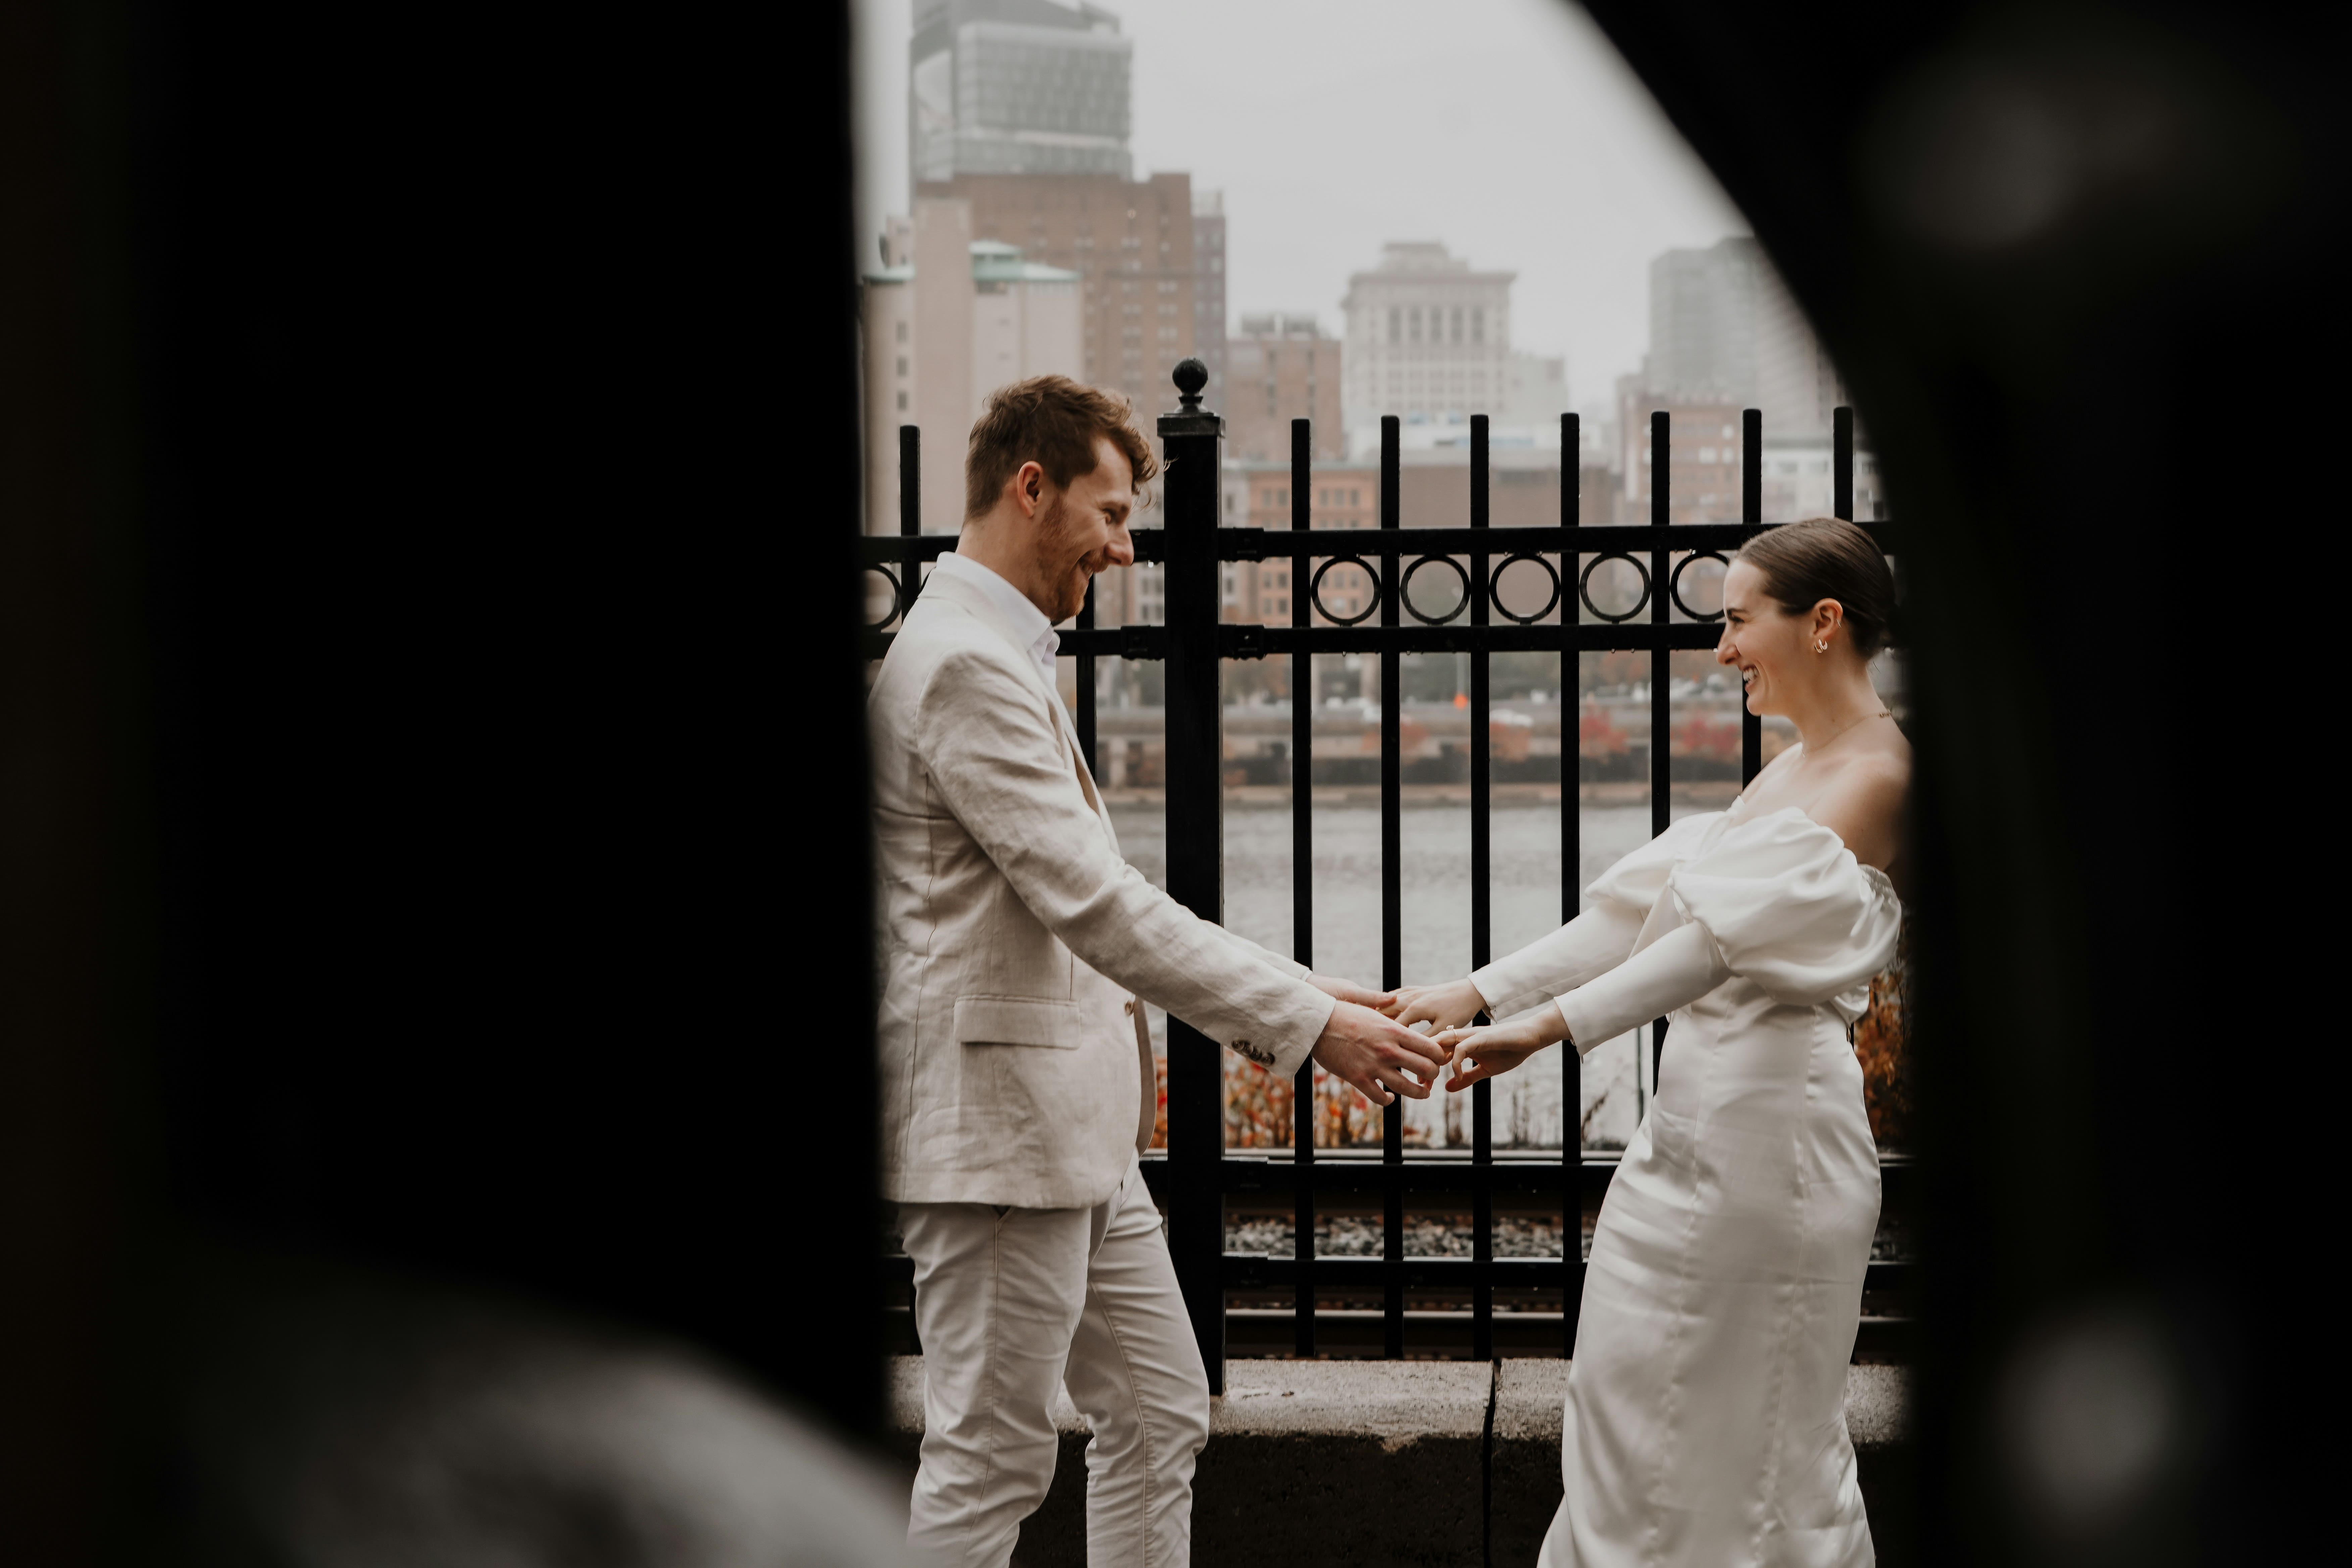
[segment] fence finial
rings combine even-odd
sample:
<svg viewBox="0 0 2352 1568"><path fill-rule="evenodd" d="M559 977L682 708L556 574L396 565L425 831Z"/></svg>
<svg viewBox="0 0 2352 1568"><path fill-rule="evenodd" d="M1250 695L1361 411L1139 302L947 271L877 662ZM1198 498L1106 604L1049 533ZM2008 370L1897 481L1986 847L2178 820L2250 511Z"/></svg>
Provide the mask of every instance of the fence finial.
<svg viewBox="0 0 2352 1568"><path fill-rule="evenodd" d="M1172 379L1180 393L1180 406L1182 413L1200 413L1202 390L1205 386L1208 374L1205 365L1197 358L1189 357L1178 363L1172 373Z"/></svg>

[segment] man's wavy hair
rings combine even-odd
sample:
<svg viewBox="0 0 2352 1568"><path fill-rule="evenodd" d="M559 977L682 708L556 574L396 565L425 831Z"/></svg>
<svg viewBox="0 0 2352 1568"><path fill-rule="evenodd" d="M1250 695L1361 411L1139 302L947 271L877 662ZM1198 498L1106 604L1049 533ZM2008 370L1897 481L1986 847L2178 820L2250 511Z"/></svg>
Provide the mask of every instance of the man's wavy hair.
<svg viewBox="0 0 2352 1568"><path fill-rule="evenodd" d="M1130 405L1123 398L1057 374L1044 374L1013 384L992 393L971 432L966 464L966 520L978 518L992 508L1006 483L1024 462L1035 460L1055 486L1064 487L1097 468L1096 441L1107 437L1130 462L1134 485L1139 493L1159 469L1149 445L1132 423Z"/></svg>

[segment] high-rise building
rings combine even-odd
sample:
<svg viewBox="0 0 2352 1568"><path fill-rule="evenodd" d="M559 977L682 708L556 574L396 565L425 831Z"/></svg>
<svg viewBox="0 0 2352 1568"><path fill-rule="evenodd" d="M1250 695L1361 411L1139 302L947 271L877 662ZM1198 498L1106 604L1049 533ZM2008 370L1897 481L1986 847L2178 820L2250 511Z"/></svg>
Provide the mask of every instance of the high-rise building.
<svg viewBox="0 0 2352 1568"><path fill-rule="evenodd" d="M1224 358L1230 375L1227 396L1219 411L1225 416L1227 456L1239 461L1287 462L1291 456L1291 420L1305 416L1311 421L1315 458L1332 461L1346 456L1347 439L1341 409L1343 344L1327 335L1312 313L1243 315L1238 334L1226 342Z"/></svg>
<svg viewBox="0 0 2352 1568"><path fill-rule="evenodd" d="M1132 42L1121 35L1117 16L1091 4L1063 5L1048 0L916 0L910 47L909 146L914 182L946 181L966 174L1087 174L1126 178L1129 173Z"/></svg>
<svg viewBox="0 0 2352 1568"><path fill-rule="evenodd" d="M1622 470L1622 521L1645 523L1652 521L1653 492L1652 413L1663 411L1669 415L1668 521L1673 523L1739 521L1742 503L1742 404L1698 397L1664 398L1623 378L1618 425L1624 449Z"/></svg>
<svg viewBox="0 0 2352 1568"><path fill-rule="evenodd" d="M1756 404L1764 412L1768 443L1777 438L1825 438L1832 430L1833 410L1849 400L1842 380L1803 312L1776 272L1768 267L1762 272L1758 289Z"/></svg>
<svg viewBox="0 0 2352 1568"><path fill-rule="evenodd" d="M1041 373L1078 376L1083 359L1080 280L1076 273L1030 261L1010 244L972 239L970 205L956 200L918 200L911 218L893 217L884 241L884 266L865 277L863 314L866 455L866 521L869 533L895 533L899 525L898 426L911 423L921 428L920 511L924 532L954 532L964 515L963 462L970 429L991 391Z"/></svg>
<svg viewBox="0 0 2352 1568"><path fill-rule="evenodd" d="M1196 190L1192 193L1194 356L1201 359L1208 372L1203 405L1213 410L1223 410L1227 399L1226 360L1227 311L1224 274L1226 247L1226 226L1220 192Z"/></svg>
<svg viewBox="0 0 2352 1568"><path fill-rule="evenodd" d="M1753 400L1757 386L1758 287L1766 264L1754 238L1735 236L1705 249L1675 249L1654 258L1649 272L1649 348L1645 378L1650 393L1689 401L1703 399L1745 405Z"/></svg>
<svg viewBox="0 0 2352 1568"><path fill-rule="evenodd" d="M1570 411L1564 356L1541 356L1514 351L1506 361L1504 394L1491 412L1493 425L1514 432L1523 432L1538 445L1557 444L1559 416Z"/></svg>
<svg viewBox="0 0 2352 1568"><path fill-rule="evenodd" d="M1727 403L1761 409L1768 439L1825 436L1833 408L1847 400L1841 381L1804 315L1754 239L1737 236L1707 248L1668 251L1652 261L1650 272L1650 347L1643 377L1647 393L1657 398L1695 403Z"/></svg>
<svg viewBox="0 0 2352 1568"><path fill-rule="evenodd" d="M1017 246L1028 261L1071 270L1080 276L1084 328L1082 380L1125 394L1145 418L1173 405L1170 374L1177 362L1196 353L1195 225L1190 175L1175 172L1133 183L1118 175L971 174L917 186L919 197L959 199L970 204L974 237Z"/></svg>
<svg viewBox="0 0 2352 1568"><path fill-rule="evenodd" d="M1344 304L1347 374L1343 391L1344 421L1351 434L1376 429L1381 416L1393 415L1412 423L1455 420L1498 407L1507 394L1506 368L1509 354L1509 295L1515 273L1474 270L1466 259L1453 258L1440 242L1405 242L1386 244L1378 268L1352 275Z"/></svg>

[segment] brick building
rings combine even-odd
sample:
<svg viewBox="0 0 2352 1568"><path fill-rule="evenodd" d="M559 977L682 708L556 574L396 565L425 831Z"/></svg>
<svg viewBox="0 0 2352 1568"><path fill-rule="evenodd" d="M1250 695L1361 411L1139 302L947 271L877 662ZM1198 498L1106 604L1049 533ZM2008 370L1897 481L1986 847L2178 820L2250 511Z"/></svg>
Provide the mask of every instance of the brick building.
<svg viewBox="0 0 2352 1568"><path fill-rule="evenodd" d="M1082 332L1080 283L1075 273L1034 263L1010 245L972 238L969 205L957 201L922 200L909 217L893 217L884 239L884 265L863 279L861 321L865 362L866 502L867 532L896 533L899 514L898 426L915 424L923 433L920 486L923 531L953 532L961 524L964 502L962 465L968 434L990 390L1039 373L1080 374Z"/></svg>
<svg viewBox="0 0 2352 1568"><path fill-rule="evenodd" d="M1676 402L1658 398L1628 386L1622 387L1618 426L1624 447L1621 469L1623 489L1622 521L1645 523L1651 521L1651 414L1662 410L1669 415L1668 521L1676 523L1738 521L1741 516L1741 405L1727 402Z"/></svg>
<svg viewBox="0 0 2352 1568"><path fill-rule="evenodd" d="M1344 397L1346 423L1351 431L1375 431L1381 416L1393 415L1413 423L1455 420L1471 413L1498 411L1506 401L1512 272L1476 270L1436 242L1386 244L1377 268L1352 275L1344 302L1349 374Z"/></svg>
<svg viewBox="0 0 2352 1568"><path fill-rule="evenodd" d="M1305 417L1313 421L1314 458L1337 461L1347 455L1347 438L1341 417L1342 344L1325 334L1311 313L1244 315L1238 334L1226 341L1227 396L1219 411L1226 417L1226 454L1237 461L1289 461L1292 419Z"/></svg>
<svg viewBox="0 0 2352 1568"><path fill-rule="evenodd" d="M1174 172L1135 182L1108 174L961 174L948 182L925 181L917 187L918 198L956 198L971 205L973 240L1009 243L1032 262L1079 274L1084 325L1084 379L1092 384L1125 393L1146 419L1173 405L1170 374L1176 362L1195 353L1196 296L1195 217L1189 174Z"/></svg>

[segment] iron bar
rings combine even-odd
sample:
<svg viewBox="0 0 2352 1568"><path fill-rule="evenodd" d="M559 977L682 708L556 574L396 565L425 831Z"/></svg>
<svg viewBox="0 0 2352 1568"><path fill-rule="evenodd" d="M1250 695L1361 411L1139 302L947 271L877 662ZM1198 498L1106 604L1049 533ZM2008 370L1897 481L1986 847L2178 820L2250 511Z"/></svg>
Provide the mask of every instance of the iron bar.
<svg viewBox="0 0 2352 1568"><path fill-rule="evenodd" d="M1402 984L1401 711L1401 654L1391 637L1380 653L1382 973L1383 990ZM1381 421L1380 527L1391 536L1401 527L1400 459L1401 430L1398 416L1385 416ZM1381 551L1381 625L1391 631L1399 626L1402 592L1399 552L1385 540ZM1393 1178L1385 1192L1383 1210L1383 1257L1400 1269L1403 1261L1402 1184ZM1383 1110L1382 1169L1393 1176L1402 1165L1402 1100L1393 1096ZM1387 1356L1402 1356L1403 1304L1402 1275L1392 1275L1385 1297Z"/></svg>
<svg viewBox="0 0 2352 1568"><path fill-rule="evenodd" d="M1762 416L1759 409L1746 409L1742 415L1742 501L1743 543L1762 531ZM1760 716L1749 710L1735 669L1735 691L1740 691L1742 789L1752 782L1762 764Z"/></svg>
<svg viewBox="0 0 2352 1568"><path fill-rule="evenodd" d="M1457 1258L1416 1258L1405 1267L1409 1286L1416 1289L1470 1289L1481 1283L1507 1289L1559 1285L1573 1277L1563 1259L1515 1258L1480 1261ZM1225 1254L1223 1279L1226 1289L1277 1289L1289 1282L1295 1268L1287 1259L1265 1255L1234 1252ZM1381 1282L1389 1268L1383 1260L1368 1258L1328 1258L1318 1260L1318 1270L1324 1285L1333 1291L1363 1291ZM1895 1292L1914 1288L1917 1266L1895 1261L1868 1264L1864 1290Z"/></svg>
<svg viewBox="0 0 2352 1568"><path fill-rule="evenodd" d="M1665 532L1670 521L1670 415L1662 409L1651 415L1650 482L1652 519L1654 539L1651 558L1653 591L1650 606L1653 628L1664 628L1671 619L1671 595L1664 591L1668 582L1669 556ZM1653 644L1651 664L1651 815L1654 837L1665 832L1671 822L1671 655L1666 646ZM1652 1085L1655 1086L1667 1022L1662 1017L1652 1021Z"/></svg>
<svg viewBox="0 0 2352 1568"><path fill-rule="evenodd" d="M918 426L905 424L899 427L899 533L902 541L920 538L920 433ZM912 554L898 557L903 561L899 609L901 616L914 605L921 588L921 574Z"/></svg>
<svg viewBox="0 0 2352 1568"><path fill-rule="evenodd" d="M1222 704L1215 631L1222 602L1217 542L1222 420L1199 407L1197 383L1186 389L1182 411L1158 419L1164 454L1167 560L1163 571L1168 639L1164 675L1167 877L1169 893L1203 920L1222 923ZM1168 1021L1168 1154L1171 1176L1169 1237L1174 1267L1214 1393L1223 1387L1223 1298L1218 1271L1223 1252L1223 1208L1219 1164L1223 1151L1222 1047L1171 1014Z"/></svg>
<svg viewBox="0 0 2352 1568"><path fill-rule="evenodd" d="M1087 645L1080 645L1069 650L1075 666L1075 727L1081 755L1089 776L1095 775L1098 763L1097 742L1097 656ZM1096 626L1096 584L1090 577L1076 624L1079 631L1092 631Z"/></svg>
<svg viewBox="0 0 2352 1568"><path fill-rule="evenodd" d="M1471 783L1471 967L1477 970L1492 960L1490 774L1490 671L1488 652L1481 649L1470 653L1469 758ZM1483 627L1488 620L1487 555L1482 542L1490 523L1489 420L1484 414L1471 417L1470 529L1482 542L1471 554L1471 617L1473 626ZM1474 1258L1481 1264L1492 1261L1492 1194L1486 1180L1492 1163L1492 1084L1482 1080L1472 1089L1473 1237ZM1493 1288L1483 1277L1473 1288L1473 1354L1478 1360L1493 1359Z"/></svg>
<svg viewBox="0 0 2352 1568"><path fill-rule="evenodd" d="M1561 924L1576 919L1580 900L1580 635L1582 608L1580 598L1570 595L1559 607L1561 803ZM1561 1354L1572 1356L1581 1297L1581 1054L1568 1044L1561 1051L1562 1092L1561 1166L1563 1261L1574 1267L1573 1278L1563 1283ZM1572 469L1580 474L1580 416L1570 412L1561 416L1562 484L1560 503L1563 576L1572 582L1581 569L1580 486L1568 478Z"/></svg>
<svg viewBox="0 0 2352 1568"><path fill-rule="evenodd" d="M1854 441L1853 410L1841 405L1832 411L1832 516L1852 521L1855 509L1853 499L1853 474Z"/></svg>
<svg viewBox="0 0 2352 1568"><path fill-rule="evenodd" d="M1467 1152L1423 1151L1395 1172L1388 1170L1378 1149L1323 1150L1306 1175L1318 1194L1344 1194L1365 1205L1392 1184L1415 1195L1426 1195L1433 1205L1460 1201L1474 1179ZM1289 1194L1303 1173L1293 1158L1234 1151L1217 1163L1220 1191L1245 1195ZM1490 1169L1489 1183L1496 1194L1547 1197L1559 1192L1562 1170L1556 1160L1545 1154L1522 1154L1501 1151ZM1610 1185L1621 1157L1616 1151L1598 1150L1582 1157L1573 1173L1586 1200L1597 1200ZM1879 1158L1888 1212L1903 1212L1909 1206L1914 1168L1905 1155L1887 1152ZM1163 1202L1172 1199L1171 1166L1166 1157L1153 1156L1141 1163L1147 1184Z"/></svg>
<svg viewBox="0 0 2352 1568"><path fill-rule="evenodd" d="M1551 652L1561 647L1561 628L1555 626L1404 626L1392 630L1376 626L1298 627L1227 623L1213 628L1221 658L1256 658L1310 651L1318 655L1376 654L1391 647L1402 652ZM1599 624L1575 629L1574 646L1588 651L1655 648L1706 649L1715 647L1719 630L1713 623L1675 622L1662 628L1644 622L1614 627ZM1061 652L1136 659L1164 658L1168 645L1167 627L1131 626L1062 632ZM868 630L861 646L866 658L882 658L896 632Z"/></svg>
<svg viewBox="0 0 2352 1568"><path fill-rule="evenodd" d="M866 564L894 565L906 558L926 562L955 549L958 538L955 534L860 536L860 559ZM1232 562L1288 559L1296 550L1289 530L1229 526L1219 531L1219 560ZM1652 524L1585 525L1579 534L1585 553L1638 553L1651 548L1656 535ZM1742 522L1685 522L1672 527L1670 549L1729 552L1744 542L1748 531ZM1468 548L1461 527L1401 527L1390 543L1410 561L1427 554L1460 554ZM1565 530L1550 524L1498 529L1496 538L1515 553L1556 554L1564 546ZM1138 563L1156 563L1165 560L1164 528L1132 529L1129 535ZM1358 552L1368 546L1361 534L1328 530L1321 534L1313 560ZM1900 525L1886 519L1859 522L1892 555L1904 552ZM2218 542L2224 535L2218 524L2210 537ZM2243 533L2228 535L2234 543Z"/></svg>
<svg viewBox="0 0 2352 1568"><path fill-rule="evenodd" d="M1312 893L1313 873L1311 808L1312 734L1315 697L1312 654L1303 648L1291 654L1293 957L1312 968ZM1294 1262L1296 1268L1294 1353L1304 1359L1315 1355L1314 1238L1315 1211L1311 1168L1314 1162L1315 1065L1311 1058L1299 1067L1294 1085L1294 1160L1304 1171L1294 1202ZM1304 587L1309 557L1307 536L1312 521L1308 489L1312 481L1311 421L1302 418L1292 421L1292 528L1298 540L1290 567L1287 599L1292 627L1304 630L1310 622Z"/></svg>

